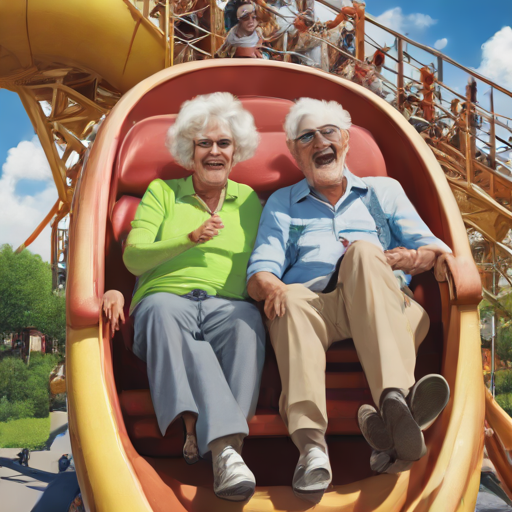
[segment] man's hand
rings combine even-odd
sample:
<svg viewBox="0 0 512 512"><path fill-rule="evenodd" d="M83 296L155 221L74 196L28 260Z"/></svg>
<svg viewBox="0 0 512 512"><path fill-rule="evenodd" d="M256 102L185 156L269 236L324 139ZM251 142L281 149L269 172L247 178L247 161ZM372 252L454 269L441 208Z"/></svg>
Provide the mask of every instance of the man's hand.
<svg viewBox="0 0 512 512"><path fill-rule="evenodd" d="M276 316L281 317L286 313L286 298L287 286L278 278L273 274L269 272L258 272L251 277L248 282L247 290L252 299L259 301L265 300L264 309L265 314L269 320L273 320Z"/></svg>
<svg viewBox="0 0 512 512"><path fill-rule="evenodd" d="M214 214L198 228L190 233L189 236L190 240L195 243L204 243L212 239L219 234L219 230L225 227L224 226L222 220L217 214Z"/></svg>
<svg viewBox="0 0 512 512"><path fill-rule="evenodd" d="M286 302L287 286L279 280L280 285L277 285L273 291L269 294L265 300L264 309L265 314L269 320L273 321L276 316L281 317L285 315L286 309Z"/></svg>
<svg viewBox="0 0 512 512"><path fill-rule="evenodd" d="M111 335L113 336L115 332L119 330L120 326L120 320L124 325L125 319L123 308L124 308L124 297L121 292L114 290L109 290L103 295L102 302L102 306L105 317L109 320L111 328Z"/></svg>
<svg viewBox="0 0 512 512"><path fill-rule="evenodd" d="M393 270L401 270L410 275L416 275L431 269L435 264L437 256L435 251L424 247L417 250L412 250L402 247L398 247L384 252L388 263Z"/></svg>

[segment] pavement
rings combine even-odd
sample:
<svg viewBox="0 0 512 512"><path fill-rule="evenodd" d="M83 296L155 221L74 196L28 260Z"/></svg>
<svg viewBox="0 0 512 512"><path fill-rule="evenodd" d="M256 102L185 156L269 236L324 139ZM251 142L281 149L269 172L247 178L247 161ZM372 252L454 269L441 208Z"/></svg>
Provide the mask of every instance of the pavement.
<svg viewBox="0 0 512 512"><path fill-rule="evenodd" d="M45 490L48 484L6 468L0 466L0 512L30 512ZM49 450L41 451L32 451L30 454L29 467L58 474L58 461L62 455L71 453L71 448L67 426L67 412L51 412L51 418L50 439L51 445ZM510 507L497 497L481 487L478 497L475 512L512 512L512 507ZM22 449L16 448L0 449L0 457L15 458Z"/></svg>
<svg viewBox="0 0 512 512"><path fill-rule="evenodd" d="M499 498L492 494L482 489L482 486L478 495L476 507L475 512L507 512L512 511L512 508L505 503Z"/></svg>
<svg viewBox="0 0 512 512"><path fill-rule="evenodd" d="M47 484L29 476L21 475L17 472L0 466L0 497L1 503L0 508L1 512L30 512L39 499L46 488ZM58 473L58 461L62 455L71 453L71 447L67 430L67 412L52 412L50 432L55 438L49 450L39 451L32 451L30 454L29 467L53 473ZM0 457L15 458L21 450L20 448L1 448ZM64 429L65 433L59 435Z"/></svg>

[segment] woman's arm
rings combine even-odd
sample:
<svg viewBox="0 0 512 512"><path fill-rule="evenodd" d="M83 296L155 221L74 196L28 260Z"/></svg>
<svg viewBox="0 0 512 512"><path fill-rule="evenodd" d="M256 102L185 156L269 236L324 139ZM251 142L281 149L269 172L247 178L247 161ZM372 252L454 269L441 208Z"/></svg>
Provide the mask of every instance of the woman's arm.
<svg viewBox="0 0 512 512"><path fill-rule="evenodd" d="M190 233L162 241L154 242L154 238L151 234L141 230L136 232L134 236L128 237L126 246L123 257L123 261L130 272L138 276L177 256L183 252L200 243L204 243L209 240L218 235L219 230L224 227L222 221L218 215L213 215L198 228ZM130 235L135 230L131 230Z"/></svg>
<svg viewBox="0 0 512 512"><path fill-rule="evenodd" d="M132 225L132 229L128 236L123 256L123 260L127 268L132 274L139 276L193 247L198 243L204 243L218 234L218 230L223 228L222 220L215 214L195 230L166 240L155 241L160 228L166 214L166 203L174 201L174 194L165 190L165 183L161 180L155 180L149 186L138 208Z"/></svg>
<svg viewBox="0 0 512 512"><path fill-rule="evenodd" d="M126 247L123 256L123 260L128 270L137 277L180 254L190 248L196 245L189 237L188 234L162 241L155 242L152 235L141 230L137 230L134 236L129 236L127 240Z"/></svg>
<svg viewBox="0 0 512 512"><path fill-rule="evenodd" d="M127 238L123 256L123 260L127 268L132 274L139 276L166 261L192 247L194 243L188 236L188 232L170 239L159 241L155 241L160 228L168 210L166 203L174 200L174 194L172 190L168 190L162 179L151 182L138 207L132 224L132 228Z"/></svg>

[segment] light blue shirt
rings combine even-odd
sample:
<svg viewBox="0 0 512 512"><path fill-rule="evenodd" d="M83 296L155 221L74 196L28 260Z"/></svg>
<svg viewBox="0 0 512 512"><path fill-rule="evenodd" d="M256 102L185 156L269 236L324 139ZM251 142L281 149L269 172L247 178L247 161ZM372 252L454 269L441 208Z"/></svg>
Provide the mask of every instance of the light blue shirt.
<svg viewBox="0 0 512 512"><path fill-rule="evenodd" d="M399 241L398 246L414 249L433 243L445 251L451 252L448 246L433 234L417 212L398 181L387 177L373 177L359 178L345 168L344 175L347 179L346 191L334 207L316 191L312 190L305 179L296 184L279 190L272 194L264 207L255 246L248 265L248 279L256 273L263 271L273 273L286 284L300 283L315 291L322 291L329 281L339 259L345 252L349 244L357 240L366 240L383 249L378 237L376 223L361 197L368 192L368 184L373 188L395 239Z"/></svg>

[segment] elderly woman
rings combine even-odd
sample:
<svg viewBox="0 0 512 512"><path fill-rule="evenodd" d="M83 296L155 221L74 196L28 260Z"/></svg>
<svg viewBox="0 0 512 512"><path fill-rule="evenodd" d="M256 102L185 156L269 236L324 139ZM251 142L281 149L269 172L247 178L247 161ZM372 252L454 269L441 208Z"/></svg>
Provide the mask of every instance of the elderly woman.
<svg viewBox="0 0 512 512"><path fill-rule="evenodd" d="M194 462L194 443L189 441L195 427L199 452L203 457L211 451L214 471L214 491L219 497L234 501L246 500L254 493L255 479L240 455L243 439L248 433L247 421L255 411L264 356L264 331L259 310L248 302L245 281L247 263L255 241L261 208L257 195L250 187L230 181L228 177L234 165L253 156L259 140L252 115L230 93L213 93L185 102L168 134L167 145L176 161L192 173L188 178L165 181L157 179L150 184L137 210L123 256L125 266L138 277L129 312L134 318L134 353L147 363L150 388L159 426L163 436L171 423L181 416L185 420L188 435L184 453L189 462ZM113 308L111 300L108 304L107 311Z"/></svg>

